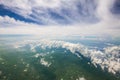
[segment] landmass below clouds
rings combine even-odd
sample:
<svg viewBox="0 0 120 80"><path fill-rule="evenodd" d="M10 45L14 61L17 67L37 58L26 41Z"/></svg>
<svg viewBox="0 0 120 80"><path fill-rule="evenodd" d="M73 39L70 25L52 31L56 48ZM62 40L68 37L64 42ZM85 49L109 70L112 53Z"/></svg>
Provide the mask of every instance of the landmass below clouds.
<svg viewBox="0 0 120 80"><path fill-rule="evenodd" d="M29 49L34 52L36 52L36 48L47 50L45 49L53 49L53 51L55 47L55 49L58 48L62 48L68 50L72 51L71 52L79 57L81 57L82 54L85 57L90 59L93 64L97 67L98 64L103 70L107 69L109 73L110 72L114 74L120 73L120 61L119 56L120 56L119 52L120 50L120 46L113 46L104 48L103 51L98 50L94 49L90 49L83 45L79 44L72 43L63 41L59 41L55 40L54 41L48 40L25 40L27 41L18 42L14 44L13 45L14 48L23 49L24 51L25 47L25 46L29 46ZM79 51L79 55L78 53Z"/></svg>

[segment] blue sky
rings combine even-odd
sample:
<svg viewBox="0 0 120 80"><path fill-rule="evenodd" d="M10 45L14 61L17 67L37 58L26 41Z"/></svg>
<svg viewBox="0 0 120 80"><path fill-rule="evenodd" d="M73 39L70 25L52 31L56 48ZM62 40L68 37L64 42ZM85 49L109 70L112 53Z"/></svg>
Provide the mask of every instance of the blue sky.
<svg viewBox="0 0 120 80"><path fill-rule="evenodd" d="M62 36L69 35L91 35L106 36L110 36L114 37L115 36L119 37L120 27L120 1L118 0L0 0L0 34L32 34L45 36L46 35L55 35L53 36L62 35Z"/></svg>
<svg viewBox="0 0 120 80"><path fill-rule="evenodd" d="M31 22L40 24L44 24L48 25L57 23L60 24L69 24L77 22L81 23L84 22L89 23L98 21L97 20L97 18L94 13L95 11L96 6L94 1L89 0L83 1L81 2L80 0L68 1L70 0L66 1L62 0L55 2L57 1L51 0L51 4L47 4L45 3L49 3L44 1L44 0L40 2L40 0L38 5L36 1L29 0L25 0L29 2L25 3L25 2L21 0L20 2L22 3L16 2L14 2L16 0L13 0L13 2L13 3L8 2L12 0L7 0L9 1L3 1L3 4L0 5L0 11L1 11L0 15L3 16L7 15L16 19L17 20L19 20L27 22ZM55 4L57 5L52 6L50 5ZM42 18L46 18L47 20L47 21L44 19ZM34 5L31 4L34 3ZM55 23L52 22L54 21ZM23 5L23 9L22 7ZM2 4L2 1L1 2ZM56 4L57 3L59 4Z"/></svg>

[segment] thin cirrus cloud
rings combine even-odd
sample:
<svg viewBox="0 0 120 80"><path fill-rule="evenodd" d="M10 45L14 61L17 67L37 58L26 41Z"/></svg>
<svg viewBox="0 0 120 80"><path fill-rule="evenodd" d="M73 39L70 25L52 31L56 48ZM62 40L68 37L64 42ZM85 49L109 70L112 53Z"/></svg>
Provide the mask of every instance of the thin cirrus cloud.
<svg viewBox="0 0 120 80"><path fill-rule="evenodd" d="M68 23L73 23L77 22L88 21L88 22L94 19L98 19L95 16L94 12L96 7L95 2L94 0L84 0L86 1L80 0L53 0L47 1L49 0L38 0L40 1L36 0L11 0L13 1L9 0L1 0L0 4L1 4L7 9L9 9L17 14L18 14L26 18L28 18L37 22L41 22L45 24L55 24L59 23L63 24Z"/></svg>
<svg viewBox="0 0 120 80"><path fill-rule="evenodd" d="M53 35L106 35L115 36L120 36L120 35L118 35L120 30L120 16L118 12L117 17L115 13L118 9L118 6L117 9L113 6L117 6L114 4L119 1L117 0L48 0L50 1L46 0L0 0L0 5L4 6L4 8L9 10L14 13L19 15L24 18L29 19L35 22L37 22L35 23L29 23L23 20L24 21L14 19L14 17L9 17L9 15L4 16L0 16L0 33L3 34L18 34L22 33L27 34L40 34L44 35L48 34ZM37 24L35 24L38 23L41 23L45 25Z"/></svg>

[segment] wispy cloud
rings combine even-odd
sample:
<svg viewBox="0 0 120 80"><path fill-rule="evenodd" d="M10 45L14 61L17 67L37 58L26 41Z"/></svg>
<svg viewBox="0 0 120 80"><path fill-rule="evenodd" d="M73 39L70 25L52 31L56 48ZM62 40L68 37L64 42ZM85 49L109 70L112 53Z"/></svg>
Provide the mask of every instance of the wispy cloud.
<svg viewBox="0 0 120 80"><path fill-rule="evenodd" d="M1 6L2 4L5 8L10 10L17 14L18 14L24 17L25 18L27 18L37 22L41 22L45 24L46 25L40 25L32 23L29 23L17 20L8 16L0 16L0 33L3 34L20 34L25 33L29 34L46 35L89 35L102 35L119 36L120 26L120 18L117 16L120 16L119 13L116 17L111 11L112 7L113 8L115 1L116 0L105 0L107 1L101 0L56 0L49 0L51 1L45 0L18 0L1 0L0 3ZM4 27L8 26L7 27L7 28Z"/></svg>
<svg viewBox="0 0 120 80"><path fill-rule="evenodd" d="M90 21L89 19L94 20L90 18L95 18L94 14L95 10L95 1L93 0L71 0L73 1L69 0L49 0L51 1L45 0L18 0L20 1L16 0L1 0L0 3L0 4L4 5L6 9L9 9L14 12L22 16L33 20L38 22L39 21L44 22L42 23L48 24L63 23L62 20L64 21L73 22L82 22L83 20L85 21L89 20ZM56 17L54 20L55 15Z"/></svg>
<svg viewBox="0 0 120 80"><path fill-rule="evenodd" d="M53 26L46 25L48 26L44 25L45 26L41 25L33 24L22 22L17 20L17 21L14 19L7 16L3 17L0 17L0 33L3 34L31 34L43 36L50 36L48 37L55 36L60 36L58 37L63 36L78 35L97 35L97 36L101 35L108 36L108 35L116 37L114 36L120 36L119 34L118 34L120 30L117 27L113 27L115 26L120 25L120 23L118 24L119 23L113 25L112 23L108 23L110 24L103 22L95 24L83 24L67 25L69 26L65 25L61 26L62 25L51 25Z"/></svg>

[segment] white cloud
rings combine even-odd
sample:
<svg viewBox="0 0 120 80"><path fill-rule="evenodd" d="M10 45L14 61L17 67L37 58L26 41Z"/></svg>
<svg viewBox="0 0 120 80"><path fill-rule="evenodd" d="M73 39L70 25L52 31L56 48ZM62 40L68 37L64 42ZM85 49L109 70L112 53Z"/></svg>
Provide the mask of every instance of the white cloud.
<svg viewBox="0 0 120 80"><path fill-rule="evenodd" d="M115 0L108 0L102 1L104 0L98 0L97 14L97 16L103 20L107 20L110 19L111 15L112 17L112 12L111 14L110 10L113 6ZM112 18L111 17L111 19L112 19Z"/></svg>
<svg viewBox="0 0 120 80"><path fill-rule="evenodd" d="M83 77L78 77L80 78L76 79L77 80L87 80Z"/></svg>
<svg viewBox="0 0 120 80"><path fill-rule="evenodd" d="M50 63L44 60L46 59L42 58L41 57L40 63L45 66L48 67L52 64Z"/></svg>
<svg viewBox="0 0 120 80"><path fill-rule="evenodd" d="M109 35L114 37L116 36L120 36L118 33L119 33L119 29L117 28L117 29L115 28L117 27L120 25L120 23L116 23L119 21L115 21L117 22L106 24L108 23L103 22L95 24L84 24L68 25L62 25L64 26L58 25L48 26L42 25L44 26L30 23L26 23L18 20L17 21L14 19L7 16L3 17L0 16L0 34L32 34L42 36L47 36L51 37L52 36L54 37L59 35L59 37L62 36L80 35L84 36L85 35L98 35L96 36L105 35ZM114 27L113 26L113 25L116 26L116 27Z"/></svg>
<svg viewBox="0 0 120 80"><path fill-rule="evenodd" d="M80 12L85 14L89 13L91 15L94 11L94 4L91 3L95 1L89 2L88 2L81 0L38 0L40 1L36 0L18 0L20 1L16 0L2 0L1 2L0 0L0 4L4 5L6 8L18 14L27 18L31 18L30 19L40 22L39 21L46 23L50 23L51 24L52 22L52 25L54 20L51 15L50 13L49 15L49 10L50 10L60 15L61 16L62 16L69 21L72 21L70 20L75 21L73 20L79 21L82 17L79 11L80 11L82 11ZM78 8L78 4L82 4L80 5L81 7L82 5L81 10ZM63 13L66 11L68 13L68 14ZM65 11L62 11L64 8ZM34 17L29 16L31 15ZM57 24L57 21L56 22Z"/></svg>
<svg viewBox="0 0 120 80"><path fill-rule="evenodd" d="M51 10L56 13L57 13L62 16L68 20L73 20L73 21L77 19L77 21L79 21L82 15L80 14L83 13L85 15L90 14L90 16L95 16L101 19L106 20L112 19L111 17L112 15L110 11L110 10L113 6L113 2L114 4L115 0L105 0L107 1L101 0L96 0L98 1L94 0L89 1L81 0L38 0L40 1L36 0L1 0L0 3L0 4L4 5L7 9L9 9L14 12L20 15L37 21L42 20L40 21L52 23L51 21L55 21L50 17L52 16L48 13L49 11L47 10ZM71 15L66 14L62 11L63 9ZM31 15L35 16L33 17L29 16ZM80 7L77 6L79 5Z"/></svg>
<svg viewBox="0 0 120 80"><path fill-rule="evenodd" d="M120 19L114 16L110 11L111 7L113 6L114 0L105 0L107 1L101 0L93 0L93 2L92 3L86 2L83 0L50 0L48 3L48 0L1 0L0 3L1 4L5 6L8 9L20 15L25 17L36 21L39 22L47 23L49 25L40 25L29 23L28 23L13 19L13 18L6 16L4 17L0 16L0 34L35 34L43 36L49 35L47 36L55 36L76 35L109 35L115 37L117 36L118 37L120 36L119 31L120 33ZM89 13L91 17L93 15L97 17L100 21L96 23L89 23L91 24L85 23L80 23L79 20L81 19L83 20L84 18L85 17L81 18L81 14L79 14L79 12L80 8L77 8L79 2L82 6L81 12L85 14L88 13ZM63 25L59 24L59 22L52 18L52 16L48 13L48 9L50 9L62 16L67 20L75 24L67 25ZM69 13L69 15L62 12L62 9L66 9ZM31 15L35 16L33 17L29 16ZM95 7L95 4L97 8L93 8ZM50 25L53 24L55 25Z"/></svg>
<svg viewBox="0 0 120 80"><path fill-rule="evenodd" d="M84 56L90 58L92 63L97 67L96 64L100 65L103 70L106 68L108 69L108 72L110 72L114 74L116 74L116 72L120 72L120 61L119 56L120 56L119 52L120 50L120 46L113 46L104 48L103 51L98 50L94 49L90 49L83 45L79 44L70 43L70 42L59 41L53 40L55 41L47 40L25 40L27 41L18 42L12 45L14 46L17 47L15 46L20 46L20 48L23 47L24 49L24 46L29 44L30 47L33 47L34 45L34 50L37 46L37 48L39 47L41 49L46 49L50 48L48 49L55 48L63 48L71 51L71 52L79 57L80 55L79 56L77 52L76 54L76 51L83 55ZM44 62L44 58L42 61L42 64L47 65L48 65L48 62ZM19 50L19 47L18 48Z"/></svg>
<svg viewBox="0 0 120 80"><path fill-rule="evenodd" d="M1 15L0 17L0 23L4 25L6 23L7 24L11 24L9 25L14 24L18 24L16 25L24 24L24 22L18 21L17 21L13 18L6 16L2 17ZM1 24L0 28L2 26Z"/></svg>

